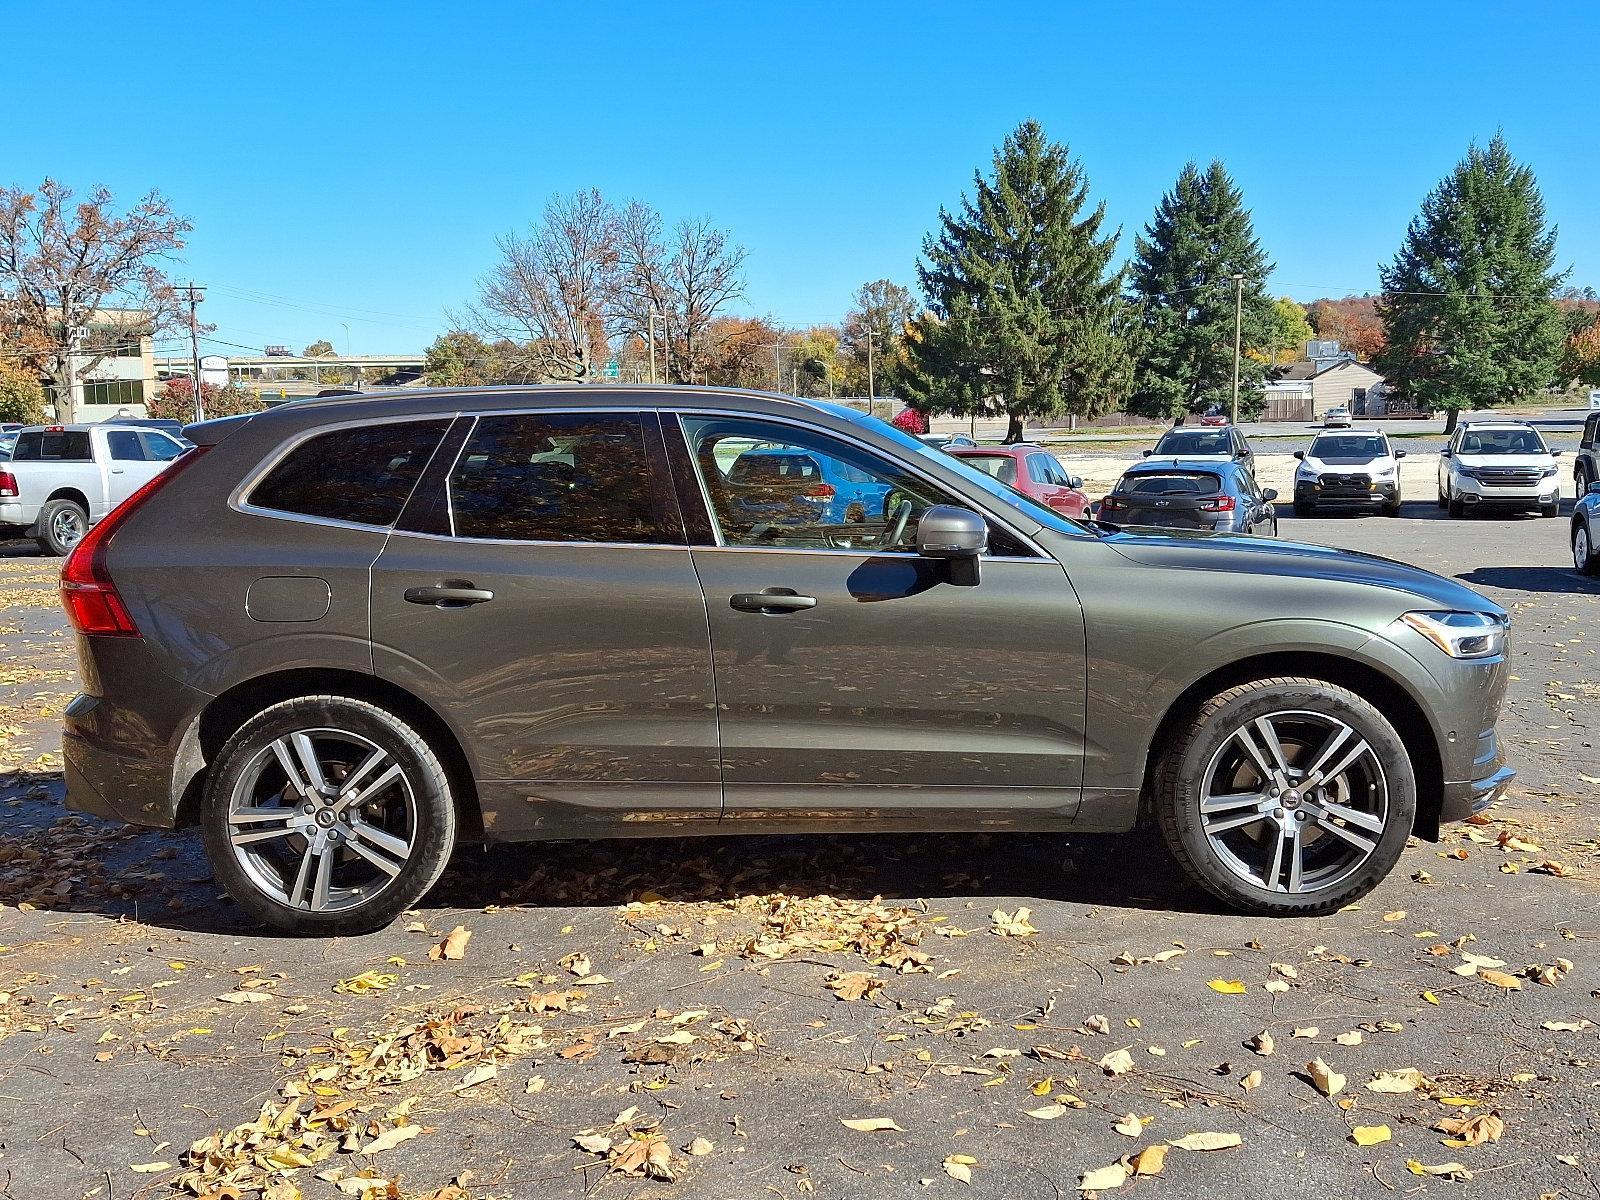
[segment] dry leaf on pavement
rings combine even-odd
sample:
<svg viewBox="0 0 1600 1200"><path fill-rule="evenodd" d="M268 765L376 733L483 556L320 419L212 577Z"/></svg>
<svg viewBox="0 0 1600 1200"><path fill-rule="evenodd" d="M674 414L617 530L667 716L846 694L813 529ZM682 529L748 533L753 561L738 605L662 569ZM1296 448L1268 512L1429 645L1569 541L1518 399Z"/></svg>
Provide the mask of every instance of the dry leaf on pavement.
<svg viewBox="0 0 1600 1200"><path fill-rule="evenodd" d="M1306 1064L1305 1070L1318 1091L1331 1098L1343 1090L1346 1083L1346 1077L1332 1069L1322 1058L1319 1057Z"/></svg>
<svg viewBox="0 0 1600 1200"><path fill-rule="evenodd" d="M1196 1132L1171 1141L1170 1145L1177 1148L1193 1151L1212 1151L1242 1146L1242 1139L1239 1134L1216 1132Z"/></svg>
<svg viewBox="0 0 1600 1200"><path fill-rule="evenodd" d="M840 1119L842 1125L853 1130L864 1132L893 1131L905 1131L892 1118L882 1117L872 1117L855 1119Z"/></svg>

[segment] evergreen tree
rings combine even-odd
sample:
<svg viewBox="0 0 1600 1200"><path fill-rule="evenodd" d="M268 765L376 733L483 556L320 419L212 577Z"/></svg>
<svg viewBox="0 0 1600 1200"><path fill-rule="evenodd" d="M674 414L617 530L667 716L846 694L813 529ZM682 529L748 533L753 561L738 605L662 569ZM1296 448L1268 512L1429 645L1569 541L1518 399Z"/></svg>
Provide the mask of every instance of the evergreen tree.
<svg viewBox="0 0 1600 1200"><path fill-rule="evenodd" d="M1485 150L1471 145L1466 158L1429 194L1392 263L1381 272L1383 295L1378 306L1389 343L1375 363L1398 392L1428 408L1447 412L1446 432L1453 431L1461 409L1489 407L1529 395L1551 383L1566 335L1563 320L1551 297L1565 275L1555 271L1555 230L1546 226L1543 202L1533 172L1513 159L1502 136L1497 135Z"/></svg>
<svg viewBox="0 0 1600 1200"><path fill-rule="evenodd" d="M1146 415L1171 420L1218 405L1226 411L1232 399L1236 294L1235 273L1243 274L1242 347L1267 347L1277 326L1273 303L1263 285L1272 268L1254 235L1251 218L1239 191L1220 162L1214 161L1203 174L1193 162L1185 165L1173 190L1163 197L1150 224L1137 240L1129 277L1146 336L1130 407ZM1265 362L1246 358L1240 364L1240 415L1260 413Z"/></svg>
<svg viewBox="0 0 1600 1200"><path fill-rule="evenodd" d="M1002 413L1008 417L1007 442L1021 440L1024 418L1095 414L1120 406L1132 383L1132 362L1123 328L1119 273L1108 271L1118 234L1101 234L1104 204L1087 209L1088 181L1063 145L1049 143L1037 122L1027 121L1009 135L994 156L991 177L975 172L973 197L963 196L959 214L940 209L940 231L925 240L918 278L931 308L905 342L905 364L894 372L894 387L921 410L955 413Z"/></svg>

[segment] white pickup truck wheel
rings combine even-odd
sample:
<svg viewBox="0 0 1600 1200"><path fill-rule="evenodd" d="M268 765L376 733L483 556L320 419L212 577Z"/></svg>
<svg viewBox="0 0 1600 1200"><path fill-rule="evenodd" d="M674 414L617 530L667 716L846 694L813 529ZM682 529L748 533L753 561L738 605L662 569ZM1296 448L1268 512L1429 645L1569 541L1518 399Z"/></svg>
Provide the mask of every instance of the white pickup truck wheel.
<svg viewBox="0 0 1600 1200"><path fill-rule="evenodd" d="M46 503L40 512L36 542L44 553L65 557L82 538L89 528L89 514L75 501L67 499L55 499Z"/></svg>

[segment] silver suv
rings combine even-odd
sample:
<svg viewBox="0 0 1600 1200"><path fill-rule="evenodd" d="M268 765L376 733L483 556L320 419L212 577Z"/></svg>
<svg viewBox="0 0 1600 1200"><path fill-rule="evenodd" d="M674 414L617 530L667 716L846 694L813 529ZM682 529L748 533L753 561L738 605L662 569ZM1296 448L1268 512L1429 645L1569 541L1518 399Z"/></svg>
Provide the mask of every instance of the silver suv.
<svg viewBox="0 0 1600 1200"><path fill-rule="evenodd" d="M1561 451L1549 449L1536 429L1524 422L1484 421L1462 423L1440 454L1438 469L1438 504L1456 518L1473 509L1538 509L1543 517L1555 517L1559 512L1560 490L1558 459Z"/></svg>
<svg viewBox="0 0 1600 1200"><path fill-rule="evenodd" d="M458 841L786 831L1121 831L1148 815L1192 878L1234 906L1265 914L1326 913L1367 891L1393 867L1411 833L1427 837L1494 800L1508 781L1494 727L1506 680L1506 613L1461 584L1400 563L1261 538L1118 529L1072 520L882 422L842 407L714 389L597 387L421 392L305 401L189 428L196 446L86 534L62 569L63 600L76 629L85 691L66 708L65 761L70 807L142 825L199 825L218 880L255 919L292 931L349 932L386 924L430 889ZM843 477L860 502L836 505Z"/></svg>

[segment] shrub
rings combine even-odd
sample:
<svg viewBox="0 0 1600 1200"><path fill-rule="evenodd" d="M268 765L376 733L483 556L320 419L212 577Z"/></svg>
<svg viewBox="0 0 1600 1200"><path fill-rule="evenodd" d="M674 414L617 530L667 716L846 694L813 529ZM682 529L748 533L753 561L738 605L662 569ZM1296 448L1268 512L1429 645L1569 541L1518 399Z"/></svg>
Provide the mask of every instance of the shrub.
<svg viewBox="0 0 1600 1200"><path fill-rule="evenodd" d="M928 433L929 425L926 416L917 410L909 407L905 407L893 417L891 422L896 428L914 436Z"/></svg>
<svg viewBox="0 0 1600 1200"><path fill-rule="evenodd" d="M146 405L150 417L172 419L186 422L194 420L193 397L193 384L190 378L180 376L166 381ZM253 396L243 389L232 385L224 387L209 383L201 383L201 394L207 418L218 417L258 411L261 406Z"/></svg>
<svg viewBox="0 0 1600 1200"><path fill-rule="evenodd" d="M45 421L45 392L37 376L27 369L0 362L0 421L37 424Z"/></svg>

